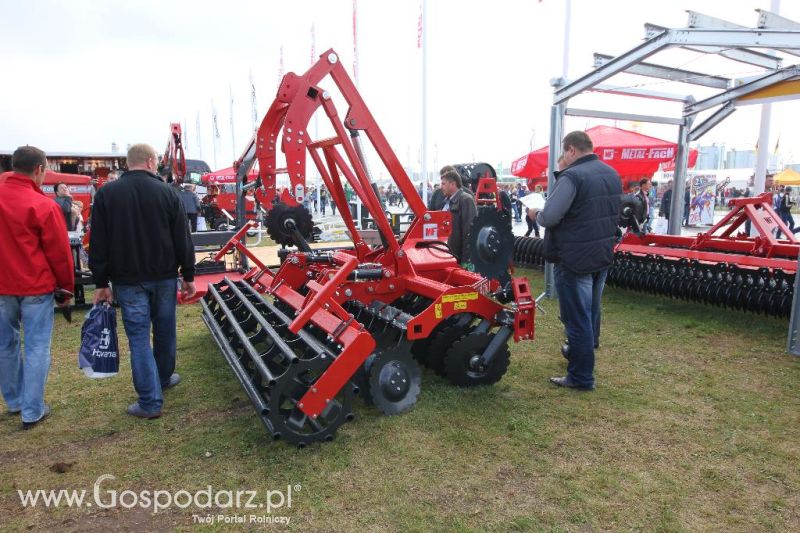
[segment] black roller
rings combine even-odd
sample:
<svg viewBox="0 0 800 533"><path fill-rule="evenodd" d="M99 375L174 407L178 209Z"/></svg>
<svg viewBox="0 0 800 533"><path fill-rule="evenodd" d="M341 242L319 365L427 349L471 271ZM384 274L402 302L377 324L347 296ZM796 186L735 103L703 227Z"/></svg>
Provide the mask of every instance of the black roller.
<svg viewBox="0 0 800 533"><path fill-rule="evenodd" d="M515 237L513 244L514 248L513 257L514 264L519 267L536 268L543 267L544 263L543 250L543 239L534 237Z"/></svg>
<svg viewBox="0 0 800 533"><path fill-rule="evenodd" d="M202 317L227 362L253 404L258 416L274 439L279 439L303 447L315 442L332 440L339 426L352 418L351 399L356 387L349 381L329 400L325 409L315 417L304 415L300 401L340 353L340 347L321 338L313 331L302 330L297 334L291 333L288 328L294 314L289 306L279 300L272 302L265 299L246 283L226 279L217 284L209 285L208 292L202 301Z"/></svg>
<svg viewBox="0 0 800 533"><path fill-rule="evenodd" d="M790 314L793 295L794 274L789 274L779 269L772 271L767 268L751 269L731 263L710 264L684 258L674 259L655 255L641 256L626 252L617 252L607 279L609 285L636 291L736 310L785 318Z"/></svg>

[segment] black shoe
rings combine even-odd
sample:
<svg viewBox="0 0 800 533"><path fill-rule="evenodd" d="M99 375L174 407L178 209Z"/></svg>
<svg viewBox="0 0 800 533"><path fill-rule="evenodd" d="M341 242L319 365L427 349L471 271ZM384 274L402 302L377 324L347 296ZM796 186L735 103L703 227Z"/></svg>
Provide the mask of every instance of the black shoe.
<svg viewBox="0 0 800 533"><path fill-rule="evenodd" d="M162 384L162 390L166 390L174 387L181 382L181 378L179 374L175 373L173 373L166 384Z"/></svg>
<svg viewBox="0 0 800 533"><path fill-rule="evenodd" d="M32 422L24 422L23 420L22 427L23 430L27 430L31 429L50 416L51 412L51 407L45 403L43 415L37 420Z"/></svg>
<svg viewBox="0 0 800 533"><path fill-rule="evenodd" d="M19 416L21 412L20 408L16 410L7 410L6 413L7 416Z"/></svg>
<svg viewBox="0 0 800 533"><path fill-rule="evenodd" d="M581 385L573 382L566 376L562 377L551 377L550 382L560 387L568 388L580 391L590 391L595 389L594 385L589 386Z"/></svg>

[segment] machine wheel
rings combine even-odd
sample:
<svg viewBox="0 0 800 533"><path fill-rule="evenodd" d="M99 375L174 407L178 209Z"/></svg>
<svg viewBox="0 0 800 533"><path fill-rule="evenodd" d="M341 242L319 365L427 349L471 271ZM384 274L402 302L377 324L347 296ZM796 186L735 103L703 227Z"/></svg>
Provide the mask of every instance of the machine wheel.
<svg viewBox="0 0 800 533"><path fill-rule="evenodd" d="M337 395L317 418L309 417L298 408L297 403L329 366L328 362L315 358L293 364L271 389L269 403L270 411L267 416L273 426L273 437L303 447L314 442L333 440L336 431L341 424L354 418L351 406L354 385L348 381Z"/></svg>
<svg viewBox="0 0 800 533"><path fill-rule="evenodd" d="M433 370L439 376L445 377L445 359L450 347L463 336L471 332L471 326L464 327L458 326L455 322L460 315L456 315L449 320L447 325L440 330L433 338L430 344L427 359L427 366Z"/></svg>
<svg viewBox="0 0 800 533"><path fill-rule="evenodd" d="M477 333L473 332L465 335L448 350L444 363L444 367L446 378L455 385L464 387L497 383L507 371L510 360L510 352L507 345L501 347L489 366L485 368L480 368L475 365L494 336L492 333Z"/></svg>
<svg viewBox="0 0 800 533"><path fill-rule="evenodd" d="M389 415L398 414L409 410L416 402L420 392L421 376L420 368L409 353L406 346L397 347L377 352L368 367L369 379L369 389L368 393L375 406L383 413Z"/></svg>

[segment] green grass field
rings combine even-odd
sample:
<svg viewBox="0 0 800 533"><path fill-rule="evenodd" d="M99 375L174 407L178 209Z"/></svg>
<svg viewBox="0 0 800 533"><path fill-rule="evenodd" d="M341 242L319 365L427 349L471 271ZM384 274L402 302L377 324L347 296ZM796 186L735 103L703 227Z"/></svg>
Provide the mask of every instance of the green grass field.
<svg viewBox="0 0 800 533"><path fill-rule="evenodd" d="M301 531L444 531L739 530L800 530L800 359L784 353L787 322L611 289L606 290L602 342L597 365L598 390L587 394L553 388L546 379L564 372L565 363L558 350L562 335L555 303L545 302L546 314L538 314L536 341L512 346L512 363L506 377L496 386L464 390L452 387L426 370L419 403L407 414L386 418L356 400L356 420L341 427L334 442L301 450L271 441L201 321L199 306L179 308L178 367L184 382L167 393L163 418L152 421L134 420L123 412L134 399L125 335L120 376L93 382L79 372L76 361L81 319L69 326L58 317L47 397L54 410L52 417L34 430L21 432L18 418L0 417L0 530L164 530L197 528L192 515L207 515L205 509L172 507L156 513L140 508L23 508L16 489L84 489L91 495L96 479L106 473L116 477L103 483L103 491L204 490L209 484L216 491L293 489L292 507L275 510L273 515L290 517L289 529ZM542 275L528 272L536 293L542 288ZM263 510L239 509L238 515L264 515ZM237 509L222 509L212 514L237 515ZM284 528L244 524L238 528ZM216 523L208 527L223 530L232 526Z"/></svg>

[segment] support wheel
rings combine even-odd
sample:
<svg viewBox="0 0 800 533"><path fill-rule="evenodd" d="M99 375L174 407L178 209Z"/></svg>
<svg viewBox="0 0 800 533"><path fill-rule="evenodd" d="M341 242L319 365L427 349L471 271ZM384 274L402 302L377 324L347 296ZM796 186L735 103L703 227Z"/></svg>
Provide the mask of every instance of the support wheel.
<svg viewBox="0 0 800 533"><path fill-rule="evenodd" d="M265 224L267 232L271 239L279 244L286 245L299 245L295 240L294 233L291 227L295 227L304 239L310 240L312 237L314 226L312 217L310 212L301 205L295 206L289 206L283 203L276 203L266 215Z"/></svg>
<svg viewBox="0 0 800 533"><path fill-rule="evenodd" d="M495 335L491 333L476 333L472 332L465 335L448 350L444 362L445 375L449 381L455 385L465 387L497 383L507 371L510 360L510 352L507 345L501 346L488 367L483 368L478 365L478 360Z"/></svg>
<svg viewBox="0 0 800 533"><path fill-rule="evenodd" d="M421 376L420 368L410 355L406 346L399 347L377 352L368 369L369 373L369 389L368 393L375 406L383 413L389 415L398 414L409 410L416 402L420 392Z"/></svg>

